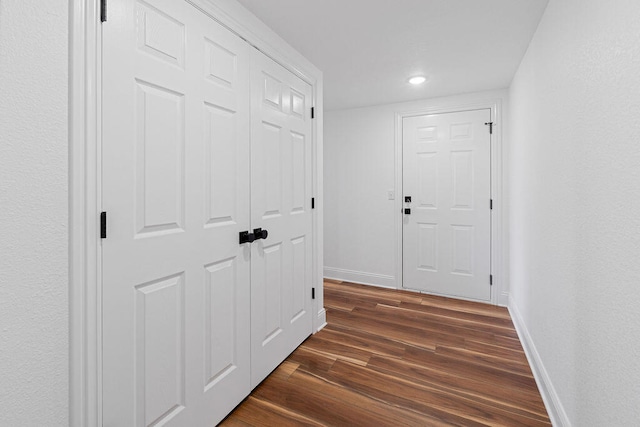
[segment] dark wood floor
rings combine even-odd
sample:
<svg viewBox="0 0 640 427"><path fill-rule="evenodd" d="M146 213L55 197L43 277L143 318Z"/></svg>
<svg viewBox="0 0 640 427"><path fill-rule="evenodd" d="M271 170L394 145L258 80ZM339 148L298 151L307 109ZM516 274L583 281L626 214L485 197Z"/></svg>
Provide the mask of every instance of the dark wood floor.
<svg viewBox="0 0 640 427"><path fill-rule="evenodd" d="M329 426L550 426L549 419L507 310L503 308L445 298L345 283L324 282L328 326L308 339L260 385L221 425L227 426Z"/></svg>

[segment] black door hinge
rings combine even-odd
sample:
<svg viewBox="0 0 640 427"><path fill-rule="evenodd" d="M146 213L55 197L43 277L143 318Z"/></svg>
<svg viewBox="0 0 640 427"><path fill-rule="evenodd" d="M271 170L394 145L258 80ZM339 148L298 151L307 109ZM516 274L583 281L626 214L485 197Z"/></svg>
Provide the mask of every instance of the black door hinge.
<svg viewBox="0 0 640 427"><path fill-rule="evenodd" d="M490 285L493 285L493 275L490 275Z"/></svg>
<svg viewBox="0 0 640 427"><path fill-rule="evenodd" d="M494 122L487 122L484 124L489 126L490 134L493 134L493 130Z"/></svg>
<svg viewBox="0 0 640 427"><path fill-rule="evenodd" d="M315 198L312 198L311 203L311 209L315 209Z"/></svg>
<svg viewBox="0 0 640 427"><path fill-rule="evenodd" d="M107 0L101 0L100 3L100 16L101 22L106 22L107 20Z"/></svg>
<svg viewBox="0 0 640 427"><path fill-rule="evenodd" d="M493 201L494 200L490 199L490 209L493 210Z"/></svg>
<svg viewBox="0 0 640 427"><path fill-rule="evenodd" d="M312 288L312 299L315 299L315 288Z"/></svg>
<svg viewBox="0 0 640 427"><path fill-rule="evenodd" d="M315 117L315 107L311 107L311 119L314 119Z"/></svg>
<svg viewBox="0 0 640 427"><path fill-rule="evenodd" d="M100 237L104 240L107 236L107 213L105 212L101 212L100 217Z"/></svg>

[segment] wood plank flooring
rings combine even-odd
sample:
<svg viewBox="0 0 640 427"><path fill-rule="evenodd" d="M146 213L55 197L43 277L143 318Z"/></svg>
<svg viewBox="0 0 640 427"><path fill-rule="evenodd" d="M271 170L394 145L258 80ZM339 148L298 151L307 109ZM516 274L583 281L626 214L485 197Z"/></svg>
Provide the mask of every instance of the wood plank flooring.
<svg viewBox="0 0 640 427"><path fill-rule="evenodd" d="M222 426L537 426L551 425L530 369L507 310L493 306L402 291L382 289L361 285L327 281L324 287L328 326L309 338L295 351L223 421Z"/></svg>

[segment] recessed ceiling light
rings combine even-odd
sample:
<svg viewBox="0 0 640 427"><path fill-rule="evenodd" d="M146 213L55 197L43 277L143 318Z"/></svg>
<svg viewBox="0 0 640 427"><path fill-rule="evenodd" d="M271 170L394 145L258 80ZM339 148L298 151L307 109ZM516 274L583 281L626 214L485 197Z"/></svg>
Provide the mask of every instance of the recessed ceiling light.
<svg viewBox="0 0 640 427"><path fill-rule="evenodd" d="M425 82L426 80L427 79L423 76L415 76L409 79L409 83L413 85L419 85Z"/></svg>

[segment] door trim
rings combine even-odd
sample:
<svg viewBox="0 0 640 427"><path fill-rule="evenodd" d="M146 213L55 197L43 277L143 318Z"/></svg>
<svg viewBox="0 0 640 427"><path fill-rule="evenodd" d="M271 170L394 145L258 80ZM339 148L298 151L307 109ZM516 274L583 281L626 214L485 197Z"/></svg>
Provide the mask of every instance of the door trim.
<svg viewBox="0 0 640 427"><path fill-rule="evenodd" d="M467 111L472 110L487 109L491 110L491 119L494 123L491 139L491 197L493 201L493 209L491 213L491 271L493 275L490 303L494 305L507 306L508 302L507 284L505 279L503 253L505 245L503 196L504 192L503 171L507 169L504 164L502 136L503 132L503 110L501 98L489 98L485 100L456 104L441 104L414 110L395 112L395 210L394 219L396 226L395 251L395 260L396 284L397 289L403 289L403 224L401 211L403 207L403 148L402 141L403 119L407 117Z"/></svg>
<svg viewBox="0 0 640 427"><path fill-rule="evenodd" d="M101 45L100 0L72 0L69 6L69 205L69 426L74 427L96 427L101 425L102 414L101 353L101 247L99 237L100 188L101 82ZM185 0L311 85L313 93L312 105L317 112L313 124L313 189L316 205L313 214L313 285L316 289L316 299L312 301L314 333L326 326L326 316L323 304L323 250L323 187L322 183L323 165L323 73L237 2L230 0Z"/></svg>
<svg viewBox="0 0 640 427"><path fill-rule="evenodd" d="M73 0L69 8L69 206L69 425L73 427L100 425L101 413L101 395L100 366L101 350L99 286L101 253L98 238L99 165L98 161L100 104L99 93L101 47L99 5L99 0Z"/></svg>

